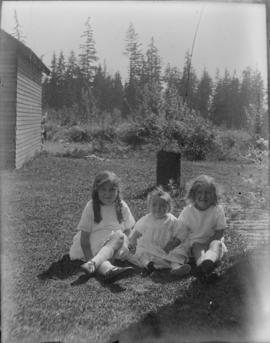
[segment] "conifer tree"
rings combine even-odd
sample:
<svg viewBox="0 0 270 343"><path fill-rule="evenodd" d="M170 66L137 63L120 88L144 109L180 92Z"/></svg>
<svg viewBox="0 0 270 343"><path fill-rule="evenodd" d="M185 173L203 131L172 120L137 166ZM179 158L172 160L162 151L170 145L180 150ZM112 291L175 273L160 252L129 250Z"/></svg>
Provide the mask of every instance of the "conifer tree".
<svg viewBox="0 0 270 343"><path fill-rule="evenodd" d="M44 92L45 92L48 104L49 107L56 108L58 107L57 100L57 79L56 75L57 61L56 54L54 51L52 56L50 68L51 72L44 86L45 88Z"/></svg>
<svg viewBox="0 0 270 343"><path fill-rule="evenodd" d="M185 62L182 74L181 82L180 87L180 93L183 97L183 102L187 104L189 108L194 109L196 108L196 95L198 83L198 79L195 71L192 65L191 60L191 56L189 52L187 50L185 57Z"/></svg>
<svg viewBox="0 0 270 343"><path fill-rule="evenodd" d="M206 69L204 69L202 76L198 84L198 86L196 94L196 108L204 118L208 118L210 109L212 96L213 88L213 83L212 79Z"/></svg>
<svg viewBox="0 0 270 343"><path fill-rule="evenodd" d="M141 44L138 39L138 35L135 30L134 26L131 22L128 29L126 36L126 44L125 48L124 53L128 58L129 62L129 76L128 81L125 86L125 106L124 110L125 114L129 113L133 115L138 115L140 111L140 106L142 99L142 90L140 84L141 79L142 75L143 65L143 55L141 51Z"/></svg>
<svg viewBox="0 0 270 343"><path fill-rule="evenodd" d="M95 41L93 35L93 30L90 22L90 18L89 16L85 24L85 30L81 36L82 39L83 37L83 42L80 46L81 54L79 55L80 59L80 64L81 72L83 76L88 83L92 82L95 74L96 68L96 61L98 60L95 45Z"/></svg>
<svg viewBox="0 0 270 343"><path fill-rule="evenodd" d="M171 67L170 64L166 67L164 75L163 80L165 84L164 99L165 113L166 117L168 120L175 119L180 119L180 112L183 101L183 98L180 93L181 75L179 69L175 67Z"/></svg>
<svg viewBox="0 0 270 343"><path fill-rule="evenodd" d="M142 101L143 107L142 109L145 114L152 114L159 115L161 108L162 103L161 102L162 97L161 96L161 59L159 55L157 47L155 45L154 39L152 36L150 43L146 52L146 60L144 61L141 79L140 81L141 89L143 89L142 97Z"/></svg>
<svg viewBox="0 0 270 343"><path fill-rule="evenodd" d="M73 50L72 49L68 57L66 65L65 80L65 105L68 107L73 106L79 103L81 99L80 97L81 93L80 71L80 69L78 65L76 56Z"/></svg>
<svg viewBox="0 0 270 343"><path fill-rule="evenodd" d="M79 110L82 116L82 120L87 121L94 120L96 108L96 105L92 90L92 85L95 75L97 67L95 62L98 60L96 51L95 47L95 43L93 35L93 30L90 21L90 17L88 17L85 26L85 30L81 36L84 40L80 46L81 54L79 55L80 59L79 61L80 69L81 92L81 101L79 104Z"/></svg>
<svg viewBox="0 0 270 343"><path fill-rule="evenodd" d="M143 60L143 56L141 50L141 44L138 40L138 35L135 30L133 23L130 23L128 30L126 34L126 46L124 51L124 55L128 56L129 62L129 82L132 82L136 80L138 81L140 79L142 68Z"/></svg>

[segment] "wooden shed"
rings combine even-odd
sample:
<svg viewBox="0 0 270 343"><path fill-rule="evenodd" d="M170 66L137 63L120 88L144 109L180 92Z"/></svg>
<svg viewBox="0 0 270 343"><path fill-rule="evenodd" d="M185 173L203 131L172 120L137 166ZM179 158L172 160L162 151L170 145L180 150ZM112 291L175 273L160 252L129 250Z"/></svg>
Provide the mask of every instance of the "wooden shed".
<svg viewBox="0 0 270 343"><path fill-rule="evenodd" d="M20 168L24 162L30 159L41 147L41 131L42 109L42 87L41 83L43 73L49 74L49 70L30 48L26 46L9 34L0 29L0 158L1 168Z"/></svg>

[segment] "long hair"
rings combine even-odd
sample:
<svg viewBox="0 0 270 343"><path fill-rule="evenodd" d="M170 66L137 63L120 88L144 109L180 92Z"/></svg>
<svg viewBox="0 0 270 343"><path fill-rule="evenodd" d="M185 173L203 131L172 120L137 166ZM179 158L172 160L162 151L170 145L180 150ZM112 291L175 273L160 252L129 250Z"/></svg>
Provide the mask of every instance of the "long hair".
<svg viewBox="0 0 270 343"><path fill-rule="evenodd" d="M194 203L195 201L195 196L197 191L199 187L203 186L207 186L213 193L213 204L211 204L215 206L218 204L219 196L218 186L215 181L213 177L206 175L201 175L192 181L187 192L186 198L186 202L189 203Z"/></svg>
<svg viewBox="0 0 270 343"><path fill-rule="evenodd" d="M152 199L156 196L165 201L168 207L168 212L171 212L173 208L173 204L172 199L169 193L163 190L163 189L160 185L153 190L153 191L148 194L147 199L147 206L150 211Z"/></svg>
<svg viewBox="0 0 270 343"><path fill-rule="evenodd" d="M110 171L103 171L96 175L93 185L92 196L93 209L94 215L94 222L96 223L100 223L102 219L101 212L101 206L102 204L98 196L98 190L100 186L106 182L110 182L113 185L117 187L117 194L116 199L114 203L118 222L121 223L123 222L122 205L120 190L120 180L116 175L116 174Z"/></svg>

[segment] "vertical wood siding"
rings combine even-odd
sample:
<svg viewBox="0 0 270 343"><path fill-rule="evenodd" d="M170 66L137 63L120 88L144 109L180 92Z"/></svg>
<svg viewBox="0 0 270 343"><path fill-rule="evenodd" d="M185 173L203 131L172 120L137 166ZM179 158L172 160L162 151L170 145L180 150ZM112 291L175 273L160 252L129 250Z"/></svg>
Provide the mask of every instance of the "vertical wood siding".
<svg viewBox="0 0 270 343"><path fill-rule="evenodd" d="M41 120L42 116L41 103L41 98L42 94L41 89L41 73L34 68L29 62L19 58L18 61L17 86L17 101L16 110L17 114L16 129L16 168L20 168L24 162L30 159L41 148Z"/></svg>
<svg viewBox="0 0 270 343"><path fill-rule="evenodd" d="M16 115L16 75L17 71L16 60L16 51L14 46L1 36L0 39L0 168L15 168L15 137Z"/></svg>

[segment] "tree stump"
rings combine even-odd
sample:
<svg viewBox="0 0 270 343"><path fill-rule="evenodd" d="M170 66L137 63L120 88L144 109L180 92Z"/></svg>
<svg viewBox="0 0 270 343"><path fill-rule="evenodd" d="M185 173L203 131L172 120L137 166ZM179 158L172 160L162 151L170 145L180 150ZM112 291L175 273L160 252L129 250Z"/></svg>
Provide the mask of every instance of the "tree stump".
<svg viewBox="0 0 270 343"><path fill-rule="evenodd" d="M167 189L170 183L177 184L178 186L180 185L181 169L181 154L176 152L160 150L157 154L157 164L156 173L157 181L157 185L163 186L166 190Z"/></svg>

